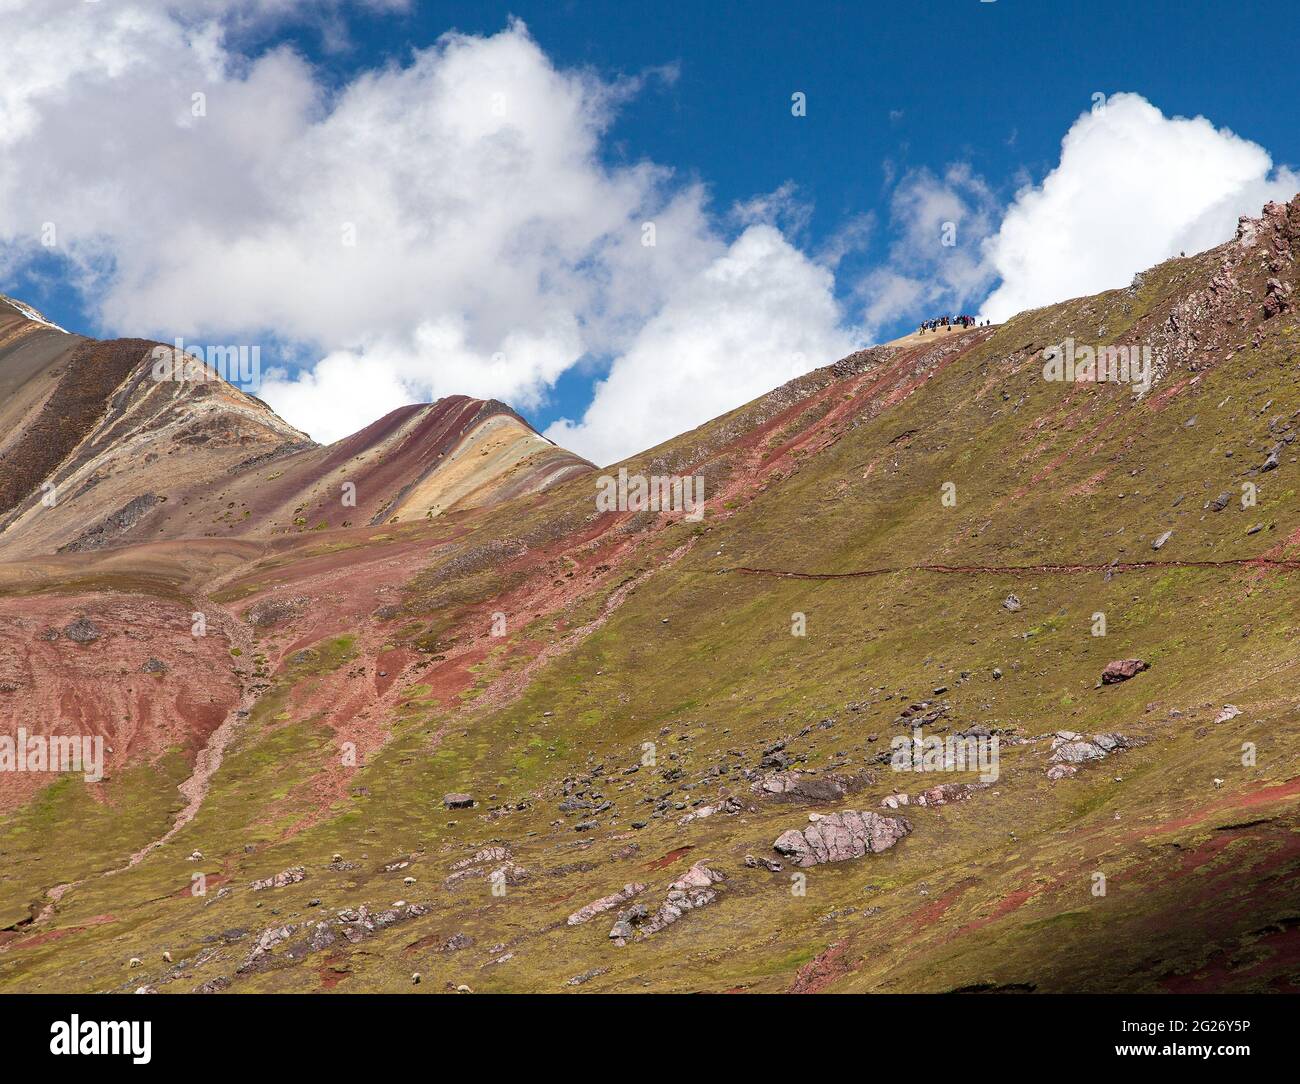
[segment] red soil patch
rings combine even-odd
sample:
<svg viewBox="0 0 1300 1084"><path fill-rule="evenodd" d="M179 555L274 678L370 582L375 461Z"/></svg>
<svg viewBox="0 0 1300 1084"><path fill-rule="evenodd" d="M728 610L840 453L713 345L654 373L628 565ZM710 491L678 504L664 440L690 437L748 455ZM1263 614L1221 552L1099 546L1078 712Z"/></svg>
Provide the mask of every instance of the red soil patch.
<svg viewBox="0 0 1300 1084"><path fill-rule="evenodd" d="M1095 445L1101 434L1113 423L1123 416L1123 411L1115 411L1072 444L1068 449L1059 453L1026 484L1020 487L1008 497L999 502L999 508L1008 501L1018 501L1033 490L1062 464L1077 457L1080 449L1087 445Z"/></svg>
<svg viewBox="0 0 1300 1084"><path fill-rule="evenodd" d="M1016 890L1001 899L989 914L973 920L959 928L955 933L963 934L977 931L1018 910L1031 899L1040 894L1044 889L1039 887Z"/></svg>
<svg viewBox="0 0 1300 1084"><path fill-rule="evenodd" d="M1159 412L1174 398L1187 387L1199 381L1199 376L1195 377L1185 377L1168 386L1157 394L1148 398L1146 402L1147 407L1153 411Z"/></svg>
<svg viewBox="0 0 1300 1084"><path fill-rule="evenodd" d="M918 929L932 924L942 917L952 906L975 882L970 880L958 885L943 895L937 898L910 916L913 928Z"/></svg>
<svg viewBox="0 0 1300 1084"><path fill-rule="evenodd" d="M1283 783L1240 793L1204 806L1200 810L1181 818L1165 822L1153 829L1142 832L1144 836L1164 833L1193 826L1218 813L1228 810L1251 809L1281 801L1292 800L1300 795L1300 776Z"/></svg>
<svg viewBox="0 0 1300 1084"><path fill-rule="evenodd" d="M232 877L222 874L206 874L204 883L205 893L210 890L230 881ZM197 886L192 882L174 894L172 898L195 898L194 888Z"/></svg>
<svg viewBox="0 0 1300 1084"><path fill-rule="evenodd" d="M422 951L440 946L446 939L438 935L428 935L413 942L404 947L402 951L402 956L409 956Z"/></svg>
<svg viewBox="0 0 1300 1084"><path fill-rule="evenodd" d="M419 675L418 683L430 686L429 697L436 700L444 709L459 705L460 695L472 687L477 679L471 668L479 665L487 658L494 644L486 639L466 649L454 658L445 659L430 666Z"/></svg>
<svg viewBox="0 0 1300 1084"><path fill-rule="evenodd" d="M1188 974L1167 976L1159 983L1164 990L1175 993L1214 993L1246 985L1278 971L1300 973L1300 922L1260 937L1232 950L1224 949L1217 952L1207 964ZM1278 992L1295 993L1298 988L1287 975L1275 975L1268 984ZM1247 948L1251 949L1251 956L1264 950L1266 957L1248 966L1233 967L1234 958Z"/></svg>
<svg viewBox="0 0 1300 1084"><path fill-rule="evenodd" d="M320 980L320 989L328 991L336 987L351 975L350 971L327 964L318 969L318 976Z"/></svg>
<svg viewBox="0 0 1300 1084"><path fill-rule="evenodd" d="M797 971L795 979L788 992L799 994L820 992L833 982L852 970L849 962L845 957L848 947L847 943L834 943Z"/></svg>
<svg viewBox="0 0 1300 1084"><path fill-rule="evenodd" d="M7 599L0 620L0 682L17 689L0 697L0 733L15 737L20 725L29 736L102 739L105 780L127 767L154 761L176 746L194 756L237 704L242 691L241 679L228 653L229 645L210 614L206 637L191 635L191 606L150 596L106 592L97 594L53 594ZM0 772L0 812L15 808L60 776L51 772ZM99 630L98 638L83 644L46 630L61 630L83 616ZM153 658L166 667L160 675L143 672L144 665ZM93 797L103 799L107 788L99 783L86 783Z"/></svg>
<svg viewBox="0 0 1300 1084"><path fill-rule="evenodd" d="M36 947L61 940L66 937L93 927L115 922L116 916L109 914L103 914L86 920L80 925L49 930L20 941L13 942L6 947L13 949L22 949Z"/></svg>
<svg viewBox="0 0 1300 1084"><path fill-rule="evenodd" d="M376 657L375 683L376 696L383 697L397 680L407 665L414 660L415 654L403 648L397 648L380 654Z"/></svg>
<svg viewBox="0 0 1300 1084"><path fill-rule="evenodd" d="M1178 875L1189 874L1213 862L1235 840L1231 833L1223 833L1212 838L1180 856Z"/></svg>
<svg viewBox="0 0 1300 1084"><path fill-rule="evenodd" d="M647 871L656 871L666 868L679 860L689 852L694 849L694 845L687 845L669 852L660 858L648 864L644 867Z"/></svg>
<svg viewBox="0 0 1300 1084"><path fill-rule="evenodd" d="M1098 486L1102 483L1110 472L1111 467L1105 467L1069 490L1069 496L1081 496L1093 494Z"/></svg>

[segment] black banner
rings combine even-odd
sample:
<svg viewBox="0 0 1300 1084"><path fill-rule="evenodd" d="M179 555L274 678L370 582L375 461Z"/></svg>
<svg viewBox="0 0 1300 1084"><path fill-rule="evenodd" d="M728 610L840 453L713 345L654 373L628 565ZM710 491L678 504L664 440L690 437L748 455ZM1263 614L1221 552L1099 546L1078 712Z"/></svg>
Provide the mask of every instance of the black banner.
<svg viewBox="0 0 1300 1084"><path fill-rule="evenodd" d="M354 1063L373 1068L381 1051L397 1054L433 1043L430 1053L464 1053L500 1066L536 1067L537 1050L556 1056L571 1042L587 1064L603 1051L622 1058L640 1043L706 1043L733 1058L787 1054L814 1055L808 1036L816 1032L874 1050L927 1051L926 1060L949 1053L962 1058L1028 1056L1075 1069L1125 1062L1205 1063L1231 1072L1227 1061L1257 1068L1287 1065L1294 1047L1296 1000L1293 996L976 995L827 995L822 997L717 995L441 995L434 1006L418 995L10 996L0 998L13 1053L22 1061L114 1062L129 1070L196 1068L271 1053L290 1071L314 1068L336 1070ZM507 1041L482 1043L495 1033Z"/></svg>

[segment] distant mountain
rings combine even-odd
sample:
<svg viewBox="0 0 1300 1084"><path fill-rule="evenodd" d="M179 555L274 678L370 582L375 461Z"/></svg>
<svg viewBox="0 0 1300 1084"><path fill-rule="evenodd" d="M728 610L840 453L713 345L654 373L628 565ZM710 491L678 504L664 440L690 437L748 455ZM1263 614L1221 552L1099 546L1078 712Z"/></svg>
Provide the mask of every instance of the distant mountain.
<svg viewBox="0 0 1300 1084"><path fill-rule="evenodd" d="M212 368L159 344L133 339L100 342L65 333L21 303L0 296L0 536L0 556L112 547L135 541L208 536L262 537L314 528L393 522L488 504L539 490L594 468L588 462L553 445L503 403L451 396L431 405L403 407L339 443L322 448L279 418L267 405L222 379Z"/></svg>

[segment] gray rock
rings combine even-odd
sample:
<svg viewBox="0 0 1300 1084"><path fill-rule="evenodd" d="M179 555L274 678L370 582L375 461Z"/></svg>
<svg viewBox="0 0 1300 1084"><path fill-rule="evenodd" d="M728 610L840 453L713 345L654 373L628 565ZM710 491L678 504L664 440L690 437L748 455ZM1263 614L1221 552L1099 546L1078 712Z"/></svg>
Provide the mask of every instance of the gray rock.
<svg viewBox="0 0 1300 1084"><path fill-rule="evenodd" d="M632 907L620 913L608 934L610 940L621 947L634 937L637 928L649 918L649 909L643 904L637 904Z"/></svg>
<svg viewBox="0 0 1300 1084"><path fill-rule="evenodd" d="M599 914L612 909L624 903L644 890L646 885L638 883L628 883L619 891L591 902L568 916L566 921L568 926L573 926L586 923Z"/></svg>
<svg viewBox="0 0 1300 1084"><path fill-rule="evenodd" d="M292 884L301 882L306 876L306 871L304 867L294 867L285 870L269 878L252 882L249 888L253 891L261 891L274 888L280 888Z"/></svg>
<svg viewBox="0 0 1300 1084"><path fill-rule="evenodd" d="M783 833L772 845L777 852L788 857L797 865L806 867L829 862L837 862L864 856L868 853L879 853L891 847L911 831L911 824L903 818L886 817L872 812L844 811L828 815L810 814L810 826L801 830L793 829Z"/></svg>
<svg viewBox="0 0 1300 1084"><path fill-rule="evenodd" d="M1141 659L1112 660L1104 668L1101 675L1101 684L1108 685L1120 683L1130 679L1139 673L1149 669L1149 664Z"/></svg>
<svg viewBox="0 0 1300 1084"><path fill-rule="evenodd" d="M63 630L64 635L71 641L79 643L90 643L102 637L102 632L89 618L81 617L68 624Z"/></svg>
<svg viewBox="0 0 1300 1084"><path fill-rule="evenodd" d="M1056 764L1074 766L1092 761L1100 760L1119 750L1131 748L1137 743L1123 735L1114 733L1095 734L1088 738L1069 731L1058 731L1052 739L1050 760ZM1055 773L1049 768L1049 778L1056 779L1068 774L1072 775L1074 771Z"/></svg>

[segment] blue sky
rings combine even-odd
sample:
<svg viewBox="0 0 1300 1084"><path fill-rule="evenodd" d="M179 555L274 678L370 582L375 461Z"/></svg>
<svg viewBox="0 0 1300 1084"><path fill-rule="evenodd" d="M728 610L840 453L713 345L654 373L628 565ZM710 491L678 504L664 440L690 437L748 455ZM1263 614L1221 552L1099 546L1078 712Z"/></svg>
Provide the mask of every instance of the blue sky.
<svg viewBox="0 0 1300 1084"><path fill-rule="evenodd" d="M729 365L753 376L733 383L745 398L786 376L784 357L809 368L835 359L811 354L892 338L937 311L977 311L1036 238L1070 234L1069 263L1099 228L1089 219L1128 202L1128 175L1139 193L1101 261L1080 253L1080 271L1049 283L1030 267L998 302L1013 309L1113 285L1177 247L1219 241L1233 218L1294 187L1287 166L1300 161L1294 104L1300 97L1300 70L1272 26L1277 7L1250 3L1111 2L741 3L307 3L285 18L281 0L103 1L91 15L77 2L1 51L31 67L68 61L51 43L106 32L85 23L138 7L160 25L121 42L138 57L182 39L195 67L218 48L224 71L202 81L217 117L223 91L245 84L240 116L213 121L208 156L239 156L258 131L300 157L320 152L323 162L276 184L303 183L302 204L334 158L310 130L377 71L403 71L432 49L429 78L371 90L400 114L418 94L437 94L447 31L460 31L467 65L506 33L522 39L524 61L548 79L590 81L605 116L587 148L594 203L639 185L611 224L591 224L592 235L634 229L678 198L691 222L691 245L665 251L640 300L637 270L589 239L555 256L565 267L563 288L542 283L537 304L476 313L473 298L451 302L431 269L427 296L394 313L394 334L342 322L317 336L281 281L265 286L265 321L238 288L246 259L321 270L318 252L246 254L249 233L276 234L270 210L238 225L241 206L266 197L248 178L266 175L274 146L251 150L243 174L176 164L193 132L161 128L122 165L135 115L146 131L154 104L123 83L121 110L89 129L68 118L79 95L103 97L112 80L85 51L85 79L70 78L59 99L39 88L0 97L0 149L21 162L52 149L44 164L18 167L31 205L0 219L0 290L29 300L62 326L91 333L262 343L264 365L285 367L266 397L295 423L334 438L369 410L452 389L420 366L458 373L484 389L508 391L537 426L604 459L665 437L728 406ZM469 199L518 199L488 178L477 193L433 191L376 215L390 224L424 213L454 233L482 230L482 217L458 231L453 212ZM210 226L190 237L183 204L152 221L155 176L176 169L169 193L191 186ZM148 263L141 238L169 222L156 247L184 239L205 273L178 277L176 261ZM412 134L390 116L395 200L404 200L400 142L439 141L446 114ZM1095 199L1075 204L1059 191L1051 213L1017 197L1061 169L1061 188L1094 187ZM1102 96L1131 95L1087 131L1067 172L1061 142ZM66 239L54 248L33 247L23 236L46 209L30 192L42 188ZM570 208L533 255L545 279L548 254L578 227ZM335 353L346 354L346 375L305 386L298 375ZM535 234L527 215L512 224L497 260L508 259ZM751 344L737 331L691 355L711 329L757 325L765 339ZM344 289L317 283L316 312L359 293L354 279ZM337 182L343 192L384 183L373 173ZM955 220L960 244L940 247L937 226ZM1173 117L1205 117L1205 131L1175 130ZM1165 205L1164 189L1178 215L1135 231ZM735 289L717 283L732 261L744 266ZM553 136L584 143L580 119ZM455 171L456 160L433 157L421 170ZM1205 170L1205 191L1183 192L1188 177ZM548 217L553 199L534 193L536 218ZM265 62L288 46L302 65ZM300 111L278 104L309 93L317 99ZM792 93L806 94L806 116L791 115ZM654 182L629 179L649 164L659 171ZM472 266L475 254L458 247L448 258ZM220 304L193 303L210 285ZM676 365L656 391L656 367ZM393 248L393 261L411 260L411 248ZM564 168L565 188L584 183ZM211 211L228 199L227 220ZM747 313L746 296L766 307Z"/></svg>

